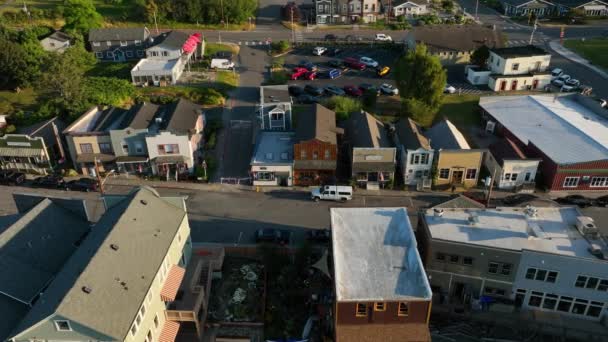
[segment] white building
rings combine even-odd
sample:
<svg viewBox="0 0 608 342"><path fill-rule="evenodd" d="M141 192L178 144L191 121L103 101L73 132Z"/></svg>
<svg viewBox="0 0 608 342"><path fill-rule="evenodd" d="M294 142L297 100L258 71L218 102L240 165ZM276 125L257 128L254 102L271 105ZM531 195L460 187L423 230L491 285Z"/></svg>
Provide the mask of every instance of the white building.
<svg viewBox="0 0 608 342"><path fill-rule="evenodd" d="M258 113L258 119L261 130L292 130L292 100L287 85L275 85L273 86L264 86L260 87L260 99Z"/></svg>
<svg viewBox="0 0 608 342"><path fill-rule="evenodd" d="M291 186L293 183L293 148L295 137L295 132L273 131L263 131L258 134L256 143L250 165L251 167L251 174L254 186Z"/></svg>
<svg viewBox="0 0 608 342"><path fill-rule="evenodd" d="M70 41L72 38L68 35L60 31L56 31L40 41L42 47L45 51L52 52L62 53L66 50L72 45Z"/></svg>
<svg viewBox="0 0 608 342"><path fill-rule="evenodd" d="M485 153L484 164L489 171L491 176L494 176L494 184L500 189L515 189L528 192L533 192L535 187L535 179L541 159L535 158L528 158L523 151L523 149L510 139L505 138L489 146L489 153Z"/></svg>
<svg viewBox="0 0 608 342"><path fill-rule="evenodd" d="M430 142L422 133L422 128L415 122L408 118L404 118L395 123L395 144L397 148L397 153L398 167L403 176L404 183L408 185L416 185L420 184L424 187L431 187L431 175L433 163L434 151L431 147Z"/></svg>
<svg viewBox="0 0 608 342"><path fill-rule="evenodd" d="M538 90L542 89L550 84L551 76L548 70L551 58L551 55L544 50L535 46L529 45L527 46L521 46L490 49L490 56L487 62L487 69L475 68L467 68L467 78L469 82L476 85L487 84L490 89L497 91Z"/></svg>
<svg viewBox="0 0 608 342"><path fill-rule="evenodd" d="M392 2L391 8L392 16L396 17L403 16L411 17L415 15L423 15L429 13L428 6L429 1L425 0L398 0Z"/></svg>

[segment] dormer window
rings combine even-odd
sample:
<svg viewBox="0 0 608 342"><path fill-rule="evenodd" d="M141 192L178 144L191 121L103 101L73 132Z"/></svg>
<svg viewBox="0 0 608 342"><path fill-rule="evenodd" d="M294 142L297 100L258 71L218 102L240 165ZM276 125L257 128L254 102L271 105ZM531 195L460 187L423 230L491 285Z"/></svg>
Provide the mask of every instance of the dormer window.
<svg viewBox="0 0 608 342"><path fill-rule="evenodd" d="M65 320L55 320L54 323L57 331L72 331L69 321Z"/></svg>
<svg viewBox="0 0 608 342"><path fill-rule="evenodd" d="M135 39L134 44L137 46L141 45L142 41L141 43L141 40L136 40Z"/></svg>
<svg viewBox="0 0 608 342"><path fill-rule="evenodd" d="M111 41L106 41L106 45L109 46L113 45L112 44Z"/></svg>
<svg viewBox="0 0 608 342"><path fill-rule="evenodd" d="M127 42L128 41L120 41L120 46L124 46L123 47L128 45Z"/></svg>
<svg viewBox="0 0 608 342"><path fill-rule="evenodd" d="M99 42L93 42L92 45L96 47L98 47L102 44Z"/></svg>

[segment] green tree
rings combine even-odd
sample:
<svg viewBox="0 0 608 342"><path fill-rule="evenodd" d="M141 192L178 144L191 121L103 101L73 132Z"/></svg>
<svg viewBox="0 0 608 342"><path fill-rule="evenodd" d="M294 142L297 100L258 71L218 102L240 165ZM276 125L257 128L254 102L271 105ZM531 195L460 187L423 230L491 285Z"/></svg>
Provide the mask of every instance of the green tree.
<svg viewBox="0 0 608 342"><path fill-rule="evenodd" d="M28 66L26 60L28 58L24 48L20 45L7 39L6 37L0 35L0 88L12 88L25 85L30 81L30 75L27 74Z"/></svg>
<svg viewBox="0 0 608 342"><path fill-rule="evenodd" d="M345 120L349 118L351 113L360 111L362 107L361 102L352 98L343 96L334 96L324 101L324 105L335 112L336 112L336 119L340 121Z"/></svg>
<svg viewBox="0 0 608 342"><path fill-rule="evenodd" d="M92 0L64 0L64 18L66 23L64 28L68 31L73 31L84 35L87 34L90 29L101 27L103 20L102 16L97 12Z"/></svg>
<svg viewBox="0 0 608 342"><path fill-rule="evenodd" d="M471 60L472 64L485 68L489 57L490 56L490 52L489 48L485 45L482 45L473 52L471 56Z"/></svg>
<svg viewBox="0 0 608 342"><path fill-rule="evenodd" d="M417 117L423 114L429 117L421 121L428 122L432 122L436 113L441 105L443 97L443 92L446 84L447 76L438 58L429 54L425 45L419 43L415 49L408 52L397 61L395 69L395 80L404 106L405 113L409 115L413 114L410 110L416 109ZM421 108L425 108L424 112Z"/></svg>

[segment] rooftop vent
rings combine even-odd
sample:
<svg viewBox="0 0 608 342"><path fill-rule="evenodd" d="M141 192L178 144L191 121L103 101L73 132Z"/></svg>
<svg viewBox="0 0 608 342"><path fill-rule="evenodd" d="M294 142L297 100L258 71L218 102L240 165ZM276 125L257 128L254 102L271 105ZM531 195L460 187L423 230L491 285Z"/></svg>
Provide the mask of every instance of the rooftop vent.
<svg viewBox="0 0 608 342"><path fill-rule="evenodd" d="M434 218L435 217L442 217L444 212L444 210L439 208L437 208L433 209Z"/></svg>
<svg viewBox="0 0 608 342"><path fill-rule="evenodd" d="M606 255L605 255L604 251L601 246L596 243L591 243L589 248L588 249L590 253L598 258L603 260L606 259Z"/></svg>
<svg viewBox="0 0 608 342"><path fill-rule="evenodd" d="M82 289L82 291L88 294L90 294L92 292L92 288L85 286L83 286Z"/></svg>
<svg viewBox="0 0 608 342"><path fill-rule="evenodd" d="M111 244L110 246L112 250L117 251L119 248L120 247L116 244Z"/></svg>
<svg viewBox="0 0 608 342"><path fill-rule="evenodd" d="M546 239L546 235L545 233L537 222L534 222L528 221L527 228L527 232L530 237L533 237L541 239Z"/></svg>
<svg viewBox="0 0 608 342"><path fill-rule="evenodd" d="M142 199L140 202L141 204L146 205L149 203L147 201Z"/></svg>
<svg viewBox="0 0 608 342"><path fill-rule="evenodd" d="M532 217L537 217L538 211L538 209L532 206L528 205L527 204L524 211L527 216Z"/></svg>
<svg viewBox="0 0 608 342"><path fill-rule="evenodd" d="M479 219L478 215L474 212L471 212L467 220L468 220L469 225L473 226L479 223Z"/></svg>
<svg viewBox="0 0 608 342"><path fill-rule="evenodd" d="M584 236L588 238L594 239L598 238L599 234L599 230L595 224L594 220L590 217L584 216L577 217L576 226L578 231Z"/></svg>
<svg viewBox="0 0 608 342"><path fill-rule="evenodd" d="M155 117L155 122L158 124L162 123L163 120L162 117L157 117L156 119Z"/></svg>

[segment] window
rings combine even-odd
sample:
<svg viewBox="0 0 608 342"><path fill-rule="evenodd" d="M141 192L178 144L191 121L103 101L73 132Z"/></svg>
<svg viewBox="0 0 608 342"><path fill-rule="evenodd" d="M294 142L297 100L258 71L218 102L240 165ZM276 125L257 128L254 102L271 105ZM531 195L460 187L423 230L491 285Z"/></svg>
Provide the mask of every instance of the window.
<svg viewBox="0 0 608 342"><path fill-rule="evenodd" d="M271 120L283 120L283 118L284 114L282 113L272 113L271 116Z"/></svg>
<svg viewBox="0 0 608 342"><path fill-rule="evenodd" d="M604 187L608 186L608 177L592 177L590 185L592 187Z"/></svg>
<svg viewBox="0 0 608 342"><path fill-rule="evenodd" d="M544 281L546 276L547 272L546 270L538 270L536 275L535 280Z"/></svg>
<svg viewBox="0 0 608 342"><path fill-rule="evenodd" d="M137 50L137 56L139 57L143 57L144 55L144 51L142 50Z"/></svg>
<svg viewBox="0 0 608 342"><path fill-rule="evenodd" d="M120 46L123 46L124 47L128 45L127 42L128 41L120 41Z"/></svg>
<svg viewBox="0 0 608 342"><path fill-rule="evenodd" d="M556 295L550 294L546 294L543 302L542 307L544 309L555 310L557 303L558 296Z"/></svg>
<svg viewBox="0 0 608 342"><path fill-rule="evenodd" d="M149 304L150 303L152 299L152 291L150 291L147 296L147 300Z"/></svg>
<svg viewBox="0 0 608 342"><path fill-rule="evenodd" d="M555 283L558 275L558 272L553 271L549 271L547 276L546 281L551 283Z"/></svg>
<svg viewBox="0 0 608 342"><path fill-rule="evenodd" d="M499 264L495 262L490 262L488 266L488 273L496 274L498 271Z"/></svg>
<svg viewBox="0 0 608 342"><path fill-rule="evenodd" d="M144 341L149 342L153 342L152 335L151 331L149 330L146 336L146 340Z"/></svg>
<svg viewBox="0 0 608 342"><path fill-rule="evenodd" d="M420 162L420 155L418 154L412 154L411 158L410 160L411 164L419 164Z"/></svg>
<svg viewBox="0 0 608 342"><path fill-rule="evenodd" d="M604 279L601 279L597 288L598 291L608 291L608 280Z"/></svg>
<svg viewBox="0 0 608 342"><path fill-rule="evenodd" d="M72 331L69 321L65 320L58 320L54 321L56 329L56 330L61 331Z"/></svg>
<svg viewBox="0 0 608 342"><path fill-rule="evenodd" d="M136 316L136 321L137 325L140 325L142 320L142 318L141 314L138 313L137 318Z"/></svg>
<svg viewBox="0 0 608 342"><path fill-rule="evenodd" d="M512 70L515 71L517 71L519 68L519 63L514 63L512 66Z"/></svg>
<svg viewBox="0 0 608 342"><path fill-rule="evenodd" d="M314 160L318 159L318 153L317 151L313 151L313 158Z"/></svg>
<svg viewBox="0 0 608 342"><path fill-rule="evenodd" d="M367 316L367 305L364 303L357 303L356 308L356 316L359 317L363 317Z"/></svg>
<svg viewBox="0 0 608 342"><path fill-rule="evenodd" d="M581 314L579 315L584 315L588 305L588 301L583 299L576 299L573 306L572 305L572 310L571 312L575 314Z"/></svg>
<svg viewBox="0 0 608 342"><path fill-rule="evenodd" d="M466 265L472 265L473 263L473 258L471 257L463 257L463 264Z"/></svg>
<svg viewBox="0 0 608 342"><path fill-rule="evenodd" d="M581 288L585 287L585 285L587 281L587 277L585 276L578 276L575 283L575 287L579 287Z"/></svg>
<svg viewBox="0 0 608 342"><path fill-rule="evenodd" d="M101 52L97 52L95 53L96 57L97 58L103 58L103 53Z"/></svg>
<svg viewBox="0 0 608 342"><path fill-rule="evenodd" d="M274 173L270 172L257 172L256 174L256 178L257 180L268 181L274 180Z"/></svg>
<svg viewBox="0 0 608 342"><path fill-rule="evenodd" d="M93 151L92 144L88 143L82 143L84 144L80 144L80 147L81 153L93 153Z"/></svg>
<svg viewBox="0 0 608 342"><path fill-rule="evenodd" d="M450 170L451 169L440 169L439 176L440 179L447 179L449 178Z"/></svg>
<svg viewBox="0 0 608 342"><path fill-rule="evenodd" d="M167 57L169 55L168 52L169 51L163 51L162 53L162 57L163 56Z"/></svg>
<svg viewBox="0 0 608 342"><path fill-rule="evenodd" d="M466 172L466 179L475 179L476 177L477 169L467 169Z"/></svg>
<svg viewBox="0 0 608 342"><path fill-rule="evenodd" d="M451 255L450 258L450 263L458 263L459 261L459 256L457 255Z"/></svg>
<svg viewBox="0 0 608 342"><path fill-rule="evenodd" d="M145 304L140 308L140 312L143 318L144 315L145 316L146 311Z"/></svg>
<svg viewBox="0 0 608 342"><path fill-rule="evenodd" d="M129 153L129 148L128 144L123 142L122 147L123 152L125 153Z"/></svg>
<svg viewBox="0 0 608 342"><path fill-rule="evenodd" d="M570 312L570 310L572 303L573 298L569 297L562 296L559 301L557 308L557 311L566 312Z"/></svg>
<svg viewBox="0 0 608 342"><path fill-rule="evenodd" d="M137 46L141 45L142 41L141 43L141 40L136 40L135 39L134 44Z"/></svg>
<svg viewBox="0 0 608 342"><path fill-rule="evenodd" d="M98 47L102 44L99 42L93 42L92 45L96 47Z"/></svg>
<svg viewBox="0 0 608 342"><path fill-rule="evenodd" d="M330 159L330 150L328 149L326 149L324 153L324 158L326 159Z"/></svg>
<svg viewBox="0 0 608 342"><path fill-rule="evenodd" d="M512 265L508 263L504 263L502 264L501 273L503 275L509 275L511 271Z"/></svg>
<svg viewBox="0 0 608 342"><path fill-rule="evenodd" d="M534 268L528 268L526 272L525 278L528 279L534 279L535 275L537 270Z"/></svg>
<svg viewBox="0 0 608 342"><path fill-rule="evenodd" d="M136 144L135 142L135 148L137 153L143 153L143 145L141 143L137 142Z"/></svg>
<svg viewBox="0 0 608 342"><path fill-rule="evenodd" d="M135 336L137 331L137 327L136 324L133 324L130 331L132 336Z"/></svg>
<svg viewBox="0 0 608 342"><path fill-rule="evenodd" d="M587 282L587 283L585 287L589 289L595 289L599 281L599 279L594 277L590 277Z"/></svg>
<svg viewBox="0 0 608 342"><path fill-rule="evenodd" d="M438 253L440 252L436 253L436 260L441 261L445 261L446 257L447 256L443 253Z"/></svg>
<svg viewBox="0 0 608 342"><path fill-rule="evenodd" d="M563 187L577 187L579 182L579 177L565 177Z"/></svg>
<svg viewBox="0 0 608 342"><path fill-rule="evenodd" d="M99 149L101 153L112 153L111 143L99 143Z"/></svg>
<svg viewBox="0 0 608 342"><path fill-rule="evenodd" d="M126 56L130 58L134 57L133 56L133 52L131 51L126 51Z"/></svg>
<svg viewBox="0 0 608 342"><path fill-rule="evenodd" d="M408 316L409 314L409 304L406 302L399 302L398 311L398 316Z"/></svg>
<svg viewBox="0 0 608 342"><path fill-rule="evenodd" d="M109 51L107 51L106 55L108 58L112 58L114 56L113 52Z"/></svg>
<svg viewBox="0 0 608 342"><path fill-rule="evenodd" d="M161 154L179 154L179 146L176 144L166 144L164 145L158 145L158 153Z"/></svg>
<svg viewBox="0 0 608 342"><path fill-rule="evenodd" d="M512 173L511 176L511 181L516 181L518 176L518 174L516 173Z"/></svg>
<svg viewBox="0 0 608 342"><path fill-rule="evenodd" d="M385 311L386 309L385 303L383 302L376 302L374 305L374 311Z"/></svg>
<svg viewBox="0 0 608 342"><path fill-rule="evenodd" d="M529 299L528 305L531 306L536 307L540 307L543 297L543 293L539 292L532 291L532 293Z"/></svg>
<svg viewBox="0 0 608 342"><path fill-rule="evenodd" d="M586 315L592 317L599 317L602 311L602 309L604 305L604 303L592 301L591 304L588 309Z"/></svg>
<svg viewBox="0 0 608 342"><path fill-rule="evenodd" d="M306 150L301 150L301 158L303 159L307 158L307 155Z"/></svg>
<svg viewBox="0 0 608 342"><path fill-rule="evenodd" d="M106 45L109 46L113 45L112 44L111 41L106 41Z"/></svg>
<svg viewBox="0 0 608 342"><path fill-rule="evenodd" d="M509 173L505 173L504 176L504 180L506 180L506 181L510 180L511 174Z"/></svg>

